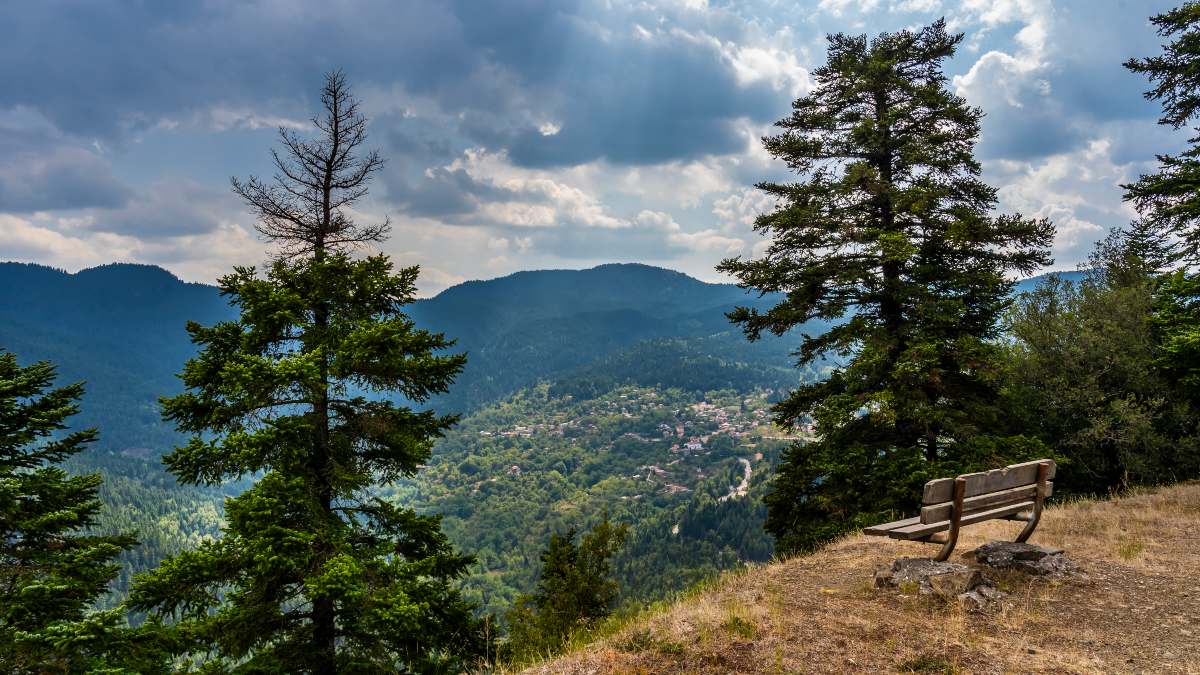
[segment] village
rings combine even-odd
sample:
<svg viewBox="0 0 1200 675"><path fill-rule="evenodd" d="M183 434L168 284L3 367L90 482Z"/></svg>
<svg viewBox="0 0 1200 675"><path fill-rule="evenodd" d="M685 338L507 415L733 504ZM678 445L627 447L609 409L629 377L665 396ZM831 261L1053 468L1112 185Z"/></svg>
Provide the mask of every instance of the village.
<svg viewBox="0 0 1200 675"><path fill-rule="evenodd" d="M512 444L527 451L515 453L521 458L473 481L472 494L478 494L483 484L509 478L518 478L542 467L536 448L568 442L582 450L606 456L605 464L613 469L606 478L618 478L631 487L620 499L641 499L648 494L671 496L691 494L701 482L726 471L737 480L721 488L720 501L745 495L753 469L764 459L757 446L764 440L804 440L814 432L809 420L790 432L777 427L772 423L768 391L745 394L729 391L708 392L701 395L633 386L616 388L601 398L574 401L570 396L550 400L540 407L538 417L522 416L476 430L478 442Z"/></svg>

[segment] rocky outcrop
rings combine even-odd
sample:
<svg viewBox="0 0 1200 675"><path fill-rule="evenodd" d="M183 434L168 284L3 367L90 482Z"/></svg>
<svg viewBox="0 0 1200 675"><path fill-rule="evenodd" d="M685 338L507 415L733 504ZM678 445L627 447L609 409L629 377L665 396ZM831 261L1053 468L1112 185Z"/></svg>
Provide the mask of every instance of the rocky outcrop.
<svg viewBox="0 0 1200 675"><path fill-rule="evenodd" d="M971 553L977 564L996 569L1016 569L1034 575L1056 577L1069 576L1077 571L1077 565L1065 555L1062 549L1045 547L1032 544L1001 541L995 541L981 546Z"/></svg>
<svg viewBox="0 0 1200 675"><path fill-rule="evenodd" d="M931 596L961 602L968 610L985 611L1001 607L1007 594L999 590L987 572L991 570L1016 570L1038 577L1061 577L1070 575L1078 571L1075 563L1065 556L1063 550L1022 543L992 542L964 555L971 563L940 562L924 558L902 558L876 570L874 580L875 588L895 590L901 593Z"/></svg>
<svg viewBox="0 0 1200 675"><path fill-rule="evenodd" d="M889 567L882 567L875 572L875 588L890 588L905 592L913 592L923 595L936 595L946 597L953 597L972 590L985 581L980 571L959 563L941 562L920 558L902 558L897 560Z"/></svg>

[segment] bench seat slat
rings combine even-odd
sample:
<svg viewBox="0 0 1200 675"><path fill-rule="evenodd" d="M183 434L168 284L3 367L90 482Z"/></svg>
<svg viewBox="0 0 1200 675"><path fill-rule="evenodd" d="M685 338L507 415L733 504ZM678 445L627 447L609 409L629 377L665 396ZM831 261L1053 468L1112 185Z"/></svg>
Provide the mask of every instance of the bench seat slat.
<svg viewBox="0 0 1200 675"><path fill-rule="evenodd" d="M965 499L963 505L965 514L995 508L1012 503L1028 501L1036 498L1037 484L1033 483L1011 489L988 493ZM920 511L920 523L934 523L949 519L952 514L953 502L942 503L925 506ZM1047 482L1046 498L1053 494L1053 482Z"/></svg>
<svg viewBox="0 0 1200 675"><path fill-rule="evenodd" d="M1047 480L1054 479L1057 465L1051 460L1037 460L990 471L962 475L966 480L964 497L971 497L986 493L994 492L1037 482L1038 465L1043 461L1049 461L1049 469ZM955 478L944 478L927 482L924 488L922 503L927 505L950 501L953 497Z"/></svg>
<svg viewBox="0 0 1200 675"><path fill-rule="evenodd" d="M918 523L911 525L892 529L886 532L888 537L907 540L918 539L950 528L949 520L932 523ZM964 515L961 519L960 524L967 525L993 519L1002 518L1034 507L1034 501L1025 501L988 510Z"/></svg>
<svg viewBox="0 0 1200 675"><path fill-rule="evenodd" d="M902 527L906 527L920 523L920 517L912 517L897 521L873 526L863 529L864 534L878 536L887 535L891 530Z"/></svg>

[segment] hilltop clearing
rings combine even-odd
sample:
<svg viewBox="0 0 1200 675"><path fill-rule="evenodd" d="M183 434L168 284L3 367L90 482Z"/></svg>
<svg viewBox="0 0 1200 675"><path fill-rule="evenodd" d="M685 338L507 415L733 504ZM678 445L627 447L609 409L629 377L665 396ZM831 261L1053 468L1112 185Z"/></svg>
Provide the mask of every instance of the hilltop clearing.
<svg viewBox="0 0 1200 675"><path fill-rule="evenodd" d="M1079 575L1059 582L1007 574L999 582L1010 595L1007 607L995 613L971 613L955 603L873 589L872 571L899 557L930 555L932 546L851 536L815 553L729 575L710 588L623 628L612 636L529 670L533 673L625 673L960 672L983 673L1026 672L1200 672L1200 483L1191 483L1100 501L1083 501L1049 508L1033 539L1036 543L1063 548L1081 567ZM1020 524L995 521L966 528L958 550L964 553L989 540L1012 537Z"/></svg>

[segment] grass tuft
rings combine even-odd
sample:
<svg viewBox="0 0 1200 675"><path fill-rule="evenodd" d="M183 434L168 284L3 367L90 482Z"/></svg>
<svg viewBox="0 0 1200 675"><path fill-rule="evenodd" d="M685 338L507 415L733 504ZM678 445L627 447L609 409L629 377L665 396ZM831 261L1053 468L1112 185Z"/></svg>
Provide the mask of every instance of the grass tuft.
<svg viewBox="0 0 1200 675"><path fill-rule="evenodd" d="M934 655L925 654L903 661L896 666L901 673L924 673L944 675L955 675L960 672L957 666L943 657Z"/></svg>
<svg viewBox="0 0 1200 675"><path fill-rule="evenodd" d="M749 639L753 639L757 637L759 631L756 625L750 621L740 616L735 615L731 615L722 623L722 627L734 635Z"/></svg>

